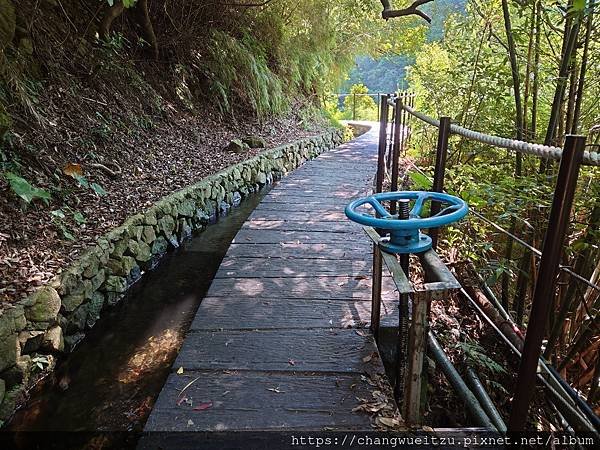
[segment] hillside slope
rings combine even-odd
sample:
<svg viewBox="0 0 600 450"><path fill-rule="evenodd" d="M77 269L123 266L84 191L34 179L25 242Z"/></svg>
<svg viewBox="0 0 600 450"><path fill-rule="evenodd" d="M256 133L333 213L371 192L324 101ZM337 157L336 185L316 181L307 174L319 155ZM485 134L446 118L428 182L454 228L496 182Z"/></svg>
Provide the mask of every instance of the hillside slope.
<svg viewBox="0 0 600 450"><path fill-rule="evenodd" d="M183 45L193 46L202 36L170 42L163 23L154 24L162 48L157 61L135 24L135 11L127 11L112 24L116 32L104 41L97 39L99 28L108 11L107 5L65 0L23 1L16 9L10 0L0 0L0 132L2 136L0 151L0 302L14 301L49 280L99 235L120 224L126 216L136 213L163 196L227 166L253 156L259 149L235 153L223 149L232 139L252 135L259 135L271 146L316 133L324 126L328 126L305 96L291 89L284 95L280 79L265 65L259 50L255 53L222 31L219 39L210 41L213 52L215 43L226 42L231 46L223 56L228 60L237 50L240 60L234 70L244 71L246 62L256 70L258 89L272 88L254 98L252 92L242 95L245 85L233 75L225 88L221 78L212 78L218 60L209 55L200 61L191 60ZM216 17L217 9L204 8L198 22L214 21L214 28L227 30L229 25Z"/></svg>

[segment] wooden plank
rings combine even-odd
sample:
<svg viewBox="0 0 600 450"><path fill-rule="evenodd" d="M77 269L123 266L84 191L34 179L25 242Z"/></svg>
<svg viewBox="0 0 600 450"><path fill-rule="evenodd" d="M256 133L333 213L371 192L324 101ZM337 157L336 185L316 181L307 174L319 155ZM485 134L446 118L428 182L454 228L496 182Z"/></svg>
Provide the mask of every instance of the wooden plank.
<svg viewBox="0 0 600 450"><path fill-rule="evenodd" d="M335 198L345 199L365 195L367 195L369 190L366 188L357 189L359 188L340 188L333 191L331 190L331 186L309 187L302 189L294 188L283 185L273 188L267 195L272 198L287 198L291 197L298 198L316 198L321 199L326 195Z"/></svg>
<svg viewBox="0 0 600 450"><path fill-rule="evenodd" d="M374 362L367 357L377 352L373 339L369 336L359 336L354 330L336 329L261 329L259 330L192 331L187 336L173 367L182 367L186 370L218 369L231 370L239 370L307 372L363 373L380 367L380 362L376 357ZM271 317L272 322L277 322L278 317Z"/></svg>
<svg viewBox="0 0 600 450"><path fill-rule="evenodd" d="M338 374L334 376L320 374L264 373L258 372L244 373L186 372L182 375L170 375L145 426L145 431L223 431L246 430L284 430L303 429L308 430L339 429L343 430L362 429L371 429L369 416L363 413L353 413L352 409L358 405L358 398L372 398L370 393L372 389L358 374ZM210 400L213 406L203 411L194 411L194 407ZM185 392L185 396L193 405L180 401L180 390L193 381Z"/></svg>
<svg viewBox="0 0 600 450"><path fill-rule="evenodd" d="M354 239L359 240L365 240L359 228L355 229L353 233L347 232L323 232L275 230L264 230L246 229L242 228L237 234L232 243L242 243L246 242L256 244L269 244L306 243L310 244L315 243L337 243L341 242L346 243Z"/></svg>
<svg viewBox="0 0 600 450"><path fill-rule="evenodd" d="M308 299L312 298L319 299L338 299L343 300L354 299L371 300L371 279L355 279L355 277L339 276L332 277L292 278L222 278L214 280L207 295L217 297L227 297L231 296L244 297L259 297L265 299L287 297L285 298ZM390 292L395 293L395 288L391 291L384 286L384 291L386 295Z"/></svg>
<svg viewBox="0 0 600 450"><path fill-rule="evenodd" d="M358 243L352 246L344 246L339 243L333 244L319 243L313 244L293 243L282 245L241 243L235 244L230 245L227 255L237 257L276 258L287 258L291 257L334 260L343 259L357 259L361 260L370 258L370 244Z"/></svg>
<svg viewBox="0 0 600 450"><path fill-rule="evenodd" d="M236 278L242 276L246 278L270 278L274 277L283 278L320 277L333 276L371 277L371 265L368 260L344 260L336 261L294 258L280 258L275 261L264 258L234 258L228 257L223 260L215 278Z"/></svg>
<svg viewBox="0 0 600 450"><path fill-rule="evenodd" d="M290 329L323 328L358 328L365 327L369 323L371 302L363 300L348 300L296 299L281 298L275 299L228 297L206 297L202 302L191 326L190 330L208 330L231 329L245 330L283 328ZM385 300L382 304L381 315L384 322L391 326L397 325L398 320L397 301Z"/></svg>
<svg viewBox="0 0 600 450"><path fill-rule="evenodd" d="M348 221L320 221L306 220L302 221L282 220L260 220L250 219L243 225L242 229L265 230L305 231L317 232L355 232L357 228L355 224Z"/></svg>
<svg viewBox="0 0 600 450"><path fill-rule="evenodd" d="M289 211L284 213L279 209L257 209L250 215L249 220L280 221L286 222L287 221L317 221L321 223L324 222L336 222L349 221L342 210L330 211L320 213L318 218L316 217L312 217L308 212L294 211Z"/></svg>

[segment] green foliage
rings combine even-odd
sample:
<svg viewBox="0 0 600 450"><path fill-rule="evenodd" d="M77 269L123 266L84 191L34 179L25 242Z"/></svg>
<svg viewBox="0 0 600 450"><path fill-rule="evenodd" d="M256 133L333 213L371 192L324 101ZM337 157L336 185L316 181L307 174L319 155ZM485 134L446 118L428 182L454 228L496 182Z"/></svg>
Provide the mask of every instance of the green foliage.
<svg viewBox="0 0 600 450"><path fill-rule="evenodd" d="M486 355L485 350L482 346L474 342L459 342L458 344L459 348L463 351L467 359L478 366L486 369L493 373L506 373L506 370L499 364L490 357Z"/></svg>
<svg viewBox="0 0 600 450"><path fill-rule="evenodd" d="M41 200L47 205L51 197L50 193L44 189L38 188L29 183L27 180L11 172L5 172L4 176L8 182L11 189L15 194L21 198L28 204L37 199Z"/></svg>
<svg viewBox="0 0 600 450"><path fill-rule="evenodd" d="M34 371L41 372L50 365L50 361L48 357L48 356L43 355L39 355L32 358L31 361L32 362Z"/></svg>
<svg viewBox="0 0 600 450"><path fill-rule="evenodd" d="M221 31L214 31L211 36L212 44L210 48L210 57L206 73L210 83L209 92L223 113L232 109L232 101L239 101L249 106L260 116L281 113L287 106L281 79L271 71L267 64L264 49L248 34L241 39L237 39L228 34Z"/></svg>

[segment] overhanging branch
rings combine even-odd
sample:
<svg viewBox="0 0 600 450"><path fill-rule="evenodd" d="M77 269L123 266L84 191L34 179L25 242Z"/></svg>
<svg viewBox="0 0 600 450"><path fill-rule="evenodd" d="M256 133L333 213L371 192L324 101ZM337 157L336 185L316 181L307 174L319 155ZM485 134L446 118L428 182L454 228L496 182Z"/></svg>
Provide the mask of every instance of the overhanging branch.
<svg viewBox="0 0 600 450"><path fill-rule="evenodd" d="M431 18L426 14L422 11L417 8L423 5L431 2L434 0L417 0L412 3L409 7L401 9L393 10L389 0L381 0L383 7L382 15L383 19L387 20L391 18L413 15L417 15L425 20L429 23L431 23Z"/></svg>

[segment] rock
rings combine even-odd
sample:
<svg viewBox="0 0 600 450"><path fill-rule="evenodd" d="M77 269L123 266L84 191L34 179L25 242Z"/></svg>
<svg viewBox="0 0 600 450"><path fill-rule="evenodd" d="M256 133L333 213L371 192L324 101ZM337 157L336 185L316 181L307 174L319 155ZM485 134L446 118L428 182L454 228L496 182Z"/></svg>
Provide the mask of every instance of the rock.
<svg viewBox="0 0 600 450"><path fill-rule="evenodd" d="M5 336L22 331L26 326L27 322L24 313L24 309L23 305L18 304L14 305L5 305L4 309L0 309L0 340Z"/></svg>
<svg viewBox="0 0 600 450"><path fill-rule="evenodd" d="M156 240L156 234L154 228L155 227L149 226L148 225L143 227L142 237L143 241L150 245Z"/></svg>
<svg viewBox="0 0 600 450"><path fill-rule="evenodd" d="M104 288L107 292L124 293L127 289L127 283L125 278L117 276L108 276L105 282Z"/></svg>
<svg viewBox="0 0 600 450"><path fill-rule="evenodd" d="M6 420L11 417L15 409L17 404L17 400L19 400L23 394L24 387L20 385L14 387L11 389L6 391L4 397L3 401L0 405L0 420Z"/></svg>
<svg viewBox="0 0 600 450"><path fill-rule="evenodd" d="M166 253L168 247L168 243L164 236L158 236L156 240L153 242L151 250L153 255L161 255L165 253Z"/></svg>
<svg viewBox="0 0 600 450"><path fill-rule="evenodd" d="M152 252L149 245L142 241L138 241L130 240L129 243L128 249L138 262L146 262L150 260L152 256Z"/></svg>
<svg viewBox="0 0 600 450"><path fill-rule="evenodd" d="M178 233L179 237L179 242L182 242L192 237L192 229L188 223L186 219L180 219L179 224L179 229Z"/></svg>
<svg viewBox="0 0 600 450"><path fill-rule="evenodd" d="M84 294L72 294L62 298L62 305L65 312L71 312L75 310L78 306L82 304L85 298Z"/></svg>
<svg viewBox="0 0 600 450"><path fill-rule="evenodd" d="M84 333L78 332L77 333L64 337L64 342L65 350L68 352L72 352L74 349L85 336Z"/></svg>
<svg viewBox="0 0 600 450"><path fill-rule="evenodd" d="M136 280L139 276L140 272L139 264L138 266L136 259L132 257L124 256L121 261L121 271L117 274L126 277L131 277Z"/></svg>
<svg viewBox="0 0 600 450"><path fill-rule="evenodd" d="M19 334L18 338L22 354L32 353L38 350L42 344L44 336L44 331L38 331L24 331Z"/></svg>
<svg viewBox="0 0 600 450"><path fill-rule="evenodd" d="M88 314L88 310L87 303L79 307L69 316L67 324L66 333L76 333L85 329L86 322Z"/></svg>
<svg viewBox="0 0 600 450"><path fill-rule="evenodd" d="M88 328L92 328L100 317L102 308L103 308L105 299L103 294L97 291L87 305L88 313L86 320L86 325Z"/></svg>
<svg viewBox="0 0 600 450"><path fill-rule="evenodd" d="M64 351L64 341L62 329L59 325L53 327L46 331L43 337L41 348L47 351L60 352Z"/></svg>
<svg viewBox="0 0 600 450"><path fill-rule="evenodd" d="M251 148L265 148L266 146L266 141L262 138L258 136L248 136L244 138L243 137L242 142L249 146Z"/></svg>
<svg viewBox="0 0 600 450"><path fill-rule="evenodd" d="M124 294L123 293L111 292L106 292L105 296L106 302L109 306L113 306L117 304L120 300L124 298Z"/></svg>
<svg viewBox="0 0 600 450"><path fill-rule="evenodd" d="M165 235L166 236L170 236L174 232L176 225L175 221L172 216L168 215L163 216L158 222L158 227Z"/></svg>
<svg viewBox="0 0 600 450"><path fill-rule="evenodd" d="M71 290L71 294L74 295L78 295L80 294L84 296L84 298L91 298L91 296L94 290L94 286L92 280L86 279L84 279L77 287Z"/></svg>
<svg viewBox="0 0 600 450"><path fill-rule="evenodd" d="M168 244L169 243L174 248L178 248L179 246L179 242L177 237L174 234L167 237Z"/></svg>
<svg viewBox="0 0 600 450"><path fill-rule="evenodd" d="M81 267L74 267L72 266L62 273L60 277L60 286L56 289L60 295L66 295L71 293L79 286L82 281L82 271Z"/></svg>
<svg viewBox="0 0 600 450"><path fill-rule="evenodd" d="M17 334L13 334L6 336L0 336L0 372L1 372L8 368L13 366L16 363L18 355L17 349L18 345L18 338Z"/></svg>
<svg viewBox="0 0 600 450"><path fill-rule="evenodd" d="M84 268L82 275L87 278L93 278L98 272L100 263L99 259L96 255L90 254L86 256L86 257L82 265Z"/></svg>
<svg viewBox="0 0 600 450"><path fill-rule="evenodd" d="M26 384L30 378L31 372L31 356L27 355L18 357L15 365L5 372L3 373L3 377L5 380L8 387L11 388L18 385Z"/></svg>
<svg viewBox="0 0 600 450"><path fill-rule="evenodd" d="M113 251L111 252L110 257L113 258L117 259L121 258L124 254L128 247L129 241L126 239L122 239L122 240L115 242Z"/></svg>
<svg viewBox="0 0 600 450"><path fill-rule="evenodd" d="M57 291L53 287L45 286L39 289L30 296L31 302L32 302L31 306L25 308L25 314L26 318L32 321L42 322L55 320L60 309L61 305L61 299Z"/></svg>
<svg viewBox="0 0 600 450"><path fill-rule="evenodd" d="M178 210L178 214L179 216L188 217L193 217L195 213L196 209L196 205L194 201L189 199L188 199L186 200L185 200L179 205Z"/></svg>
<svg viewBox="0 0 600 450"><path fill-rule="evenodd" d="M145 212L144 217L143 223L146 225L152 226L157 225L158 221L157 220L156 211L154 208L150 208Z"/></svg>
<svg viewBox="0 0 600 450"><path fill-rule="evenodd" d="M97 291L104 282L106 277L106 272L104 269L100 269L97 274L90 280L92 285L92 294L94 293L93 292Z"/></svg>
<svg viewBox="0 0 600 450"><path fill-rule="evenodd" d="M256 177L256 181L257 183L262 185L266 184L267 180L267 177L265 173L263 172L259 172Z"/></svg>
<svg viewBox="0 0 600 450"><path fill-rule="evenodd" d="M241 204L242 197L241 193L237 191L235 191L232 196L232 205L235 207L239 206L240 202Z"/></svg>
<svg viewBox="0 0 600 450"><path fill-rule="evenodd" d="M239 154L245 152L251 147L240 139L233 139L225 148L224 150Z"/></svg>

